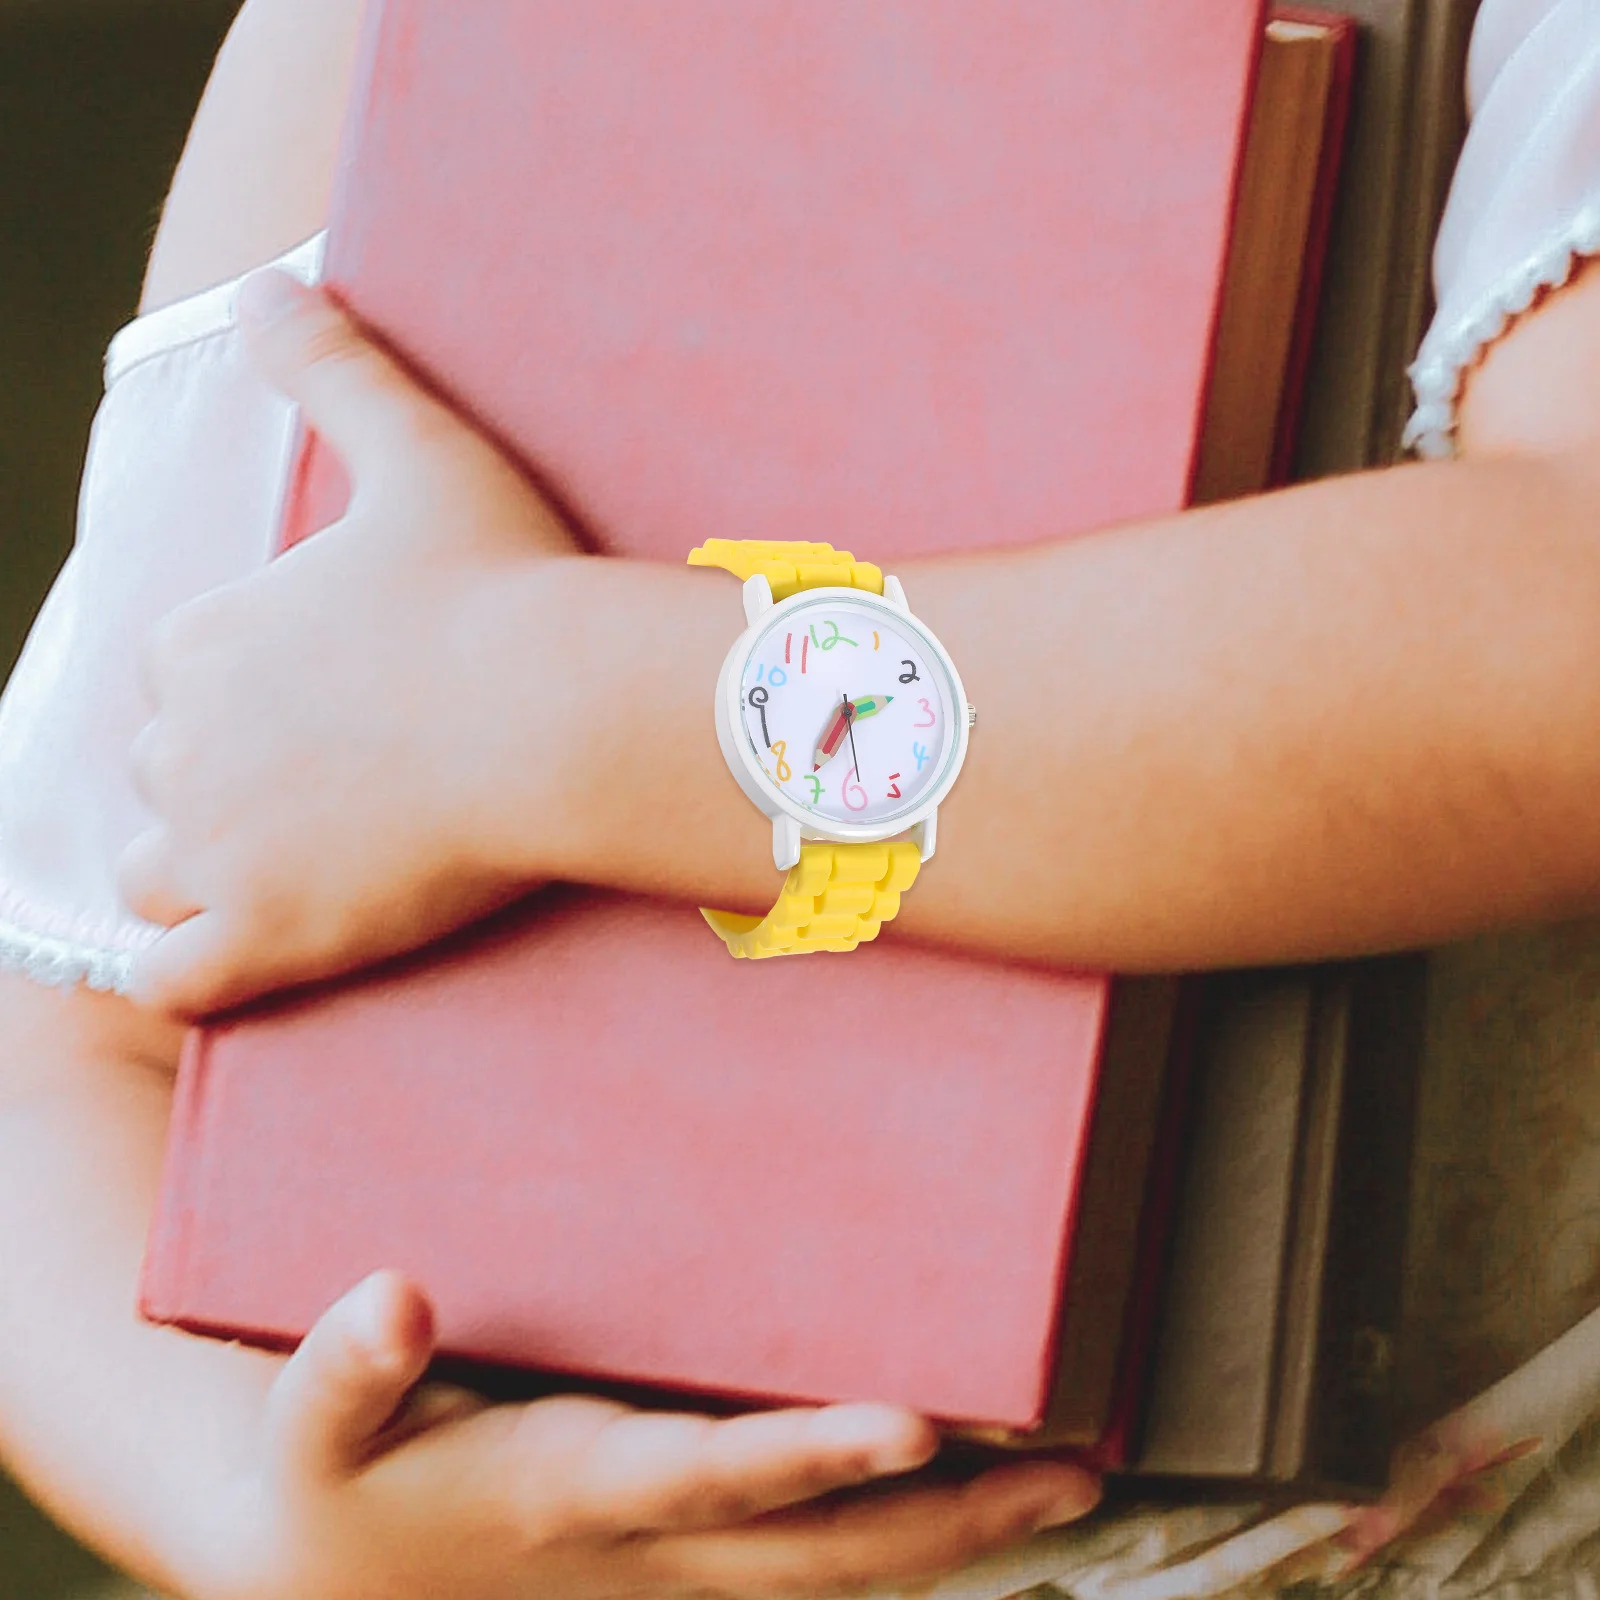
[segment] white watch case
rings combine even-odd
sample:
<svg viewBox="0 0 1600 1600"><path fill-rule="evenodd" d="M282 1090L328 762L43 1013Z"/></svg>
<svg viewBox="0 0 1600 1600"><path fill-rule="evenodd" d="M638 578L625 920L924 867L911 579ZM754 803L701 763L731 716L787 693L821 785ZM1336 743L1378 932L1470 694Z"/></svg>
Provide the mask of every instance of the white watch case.
<svg viewBox="0 0 1600 1600"><path fill-rule="evenodd" d="M937 844L937 810L956 780L965 761L973 716L958 671L937 638L910 610L897 578L885 575L882 596L853 588L813 588L799 591L782 602L775 602L768 579L758 573L744 582L743 595L747 626L726 655L718 680L715 703L716 730L722 754L744 793L773 823L773 856L776 867L786 872L798 863L802 839L819 839L837 842L876 842L905 835L917 843L924 863L933 857ZM829 597L867 608L882 607L899 627L909 624L929 653L948 675L956 701L951 708L956 747L942 775L913 809L878 825L827 822L791 801L768 782L743 730L743 681L745 665L760 636L786 613L812 606Z"/></svg>

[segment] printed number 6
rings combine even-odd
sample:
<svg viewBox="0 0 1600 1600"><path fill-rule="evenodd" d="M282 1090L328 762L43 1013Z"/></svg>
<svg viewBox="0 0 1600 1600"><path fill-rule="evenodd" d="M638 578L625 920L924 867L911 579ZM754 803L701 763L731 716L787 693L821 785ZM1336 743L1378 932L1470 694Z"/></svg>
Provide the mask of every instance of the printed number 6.
<svg viewBox="0 0 1600 1600"><path fill-rule="evenodd" d="M854 811L865 810L869 802L869 798L864 788L858 781L858 774L853 770L842 783L842 796L845 806ZM859 796L859 800L852 797Z"/></svg>

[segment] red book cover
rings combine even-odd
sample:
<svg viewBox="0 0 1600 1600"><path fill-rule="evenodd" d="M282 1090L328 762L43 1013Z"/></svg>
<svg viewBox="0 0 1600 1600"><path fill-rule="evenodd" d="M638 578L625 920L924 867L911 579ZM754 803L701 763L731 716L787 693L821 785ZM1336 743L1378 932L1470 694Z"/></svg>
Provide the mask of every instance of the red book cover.
<svg viewBox="0 0 1600 1600"><path fill-rule="evenodd" d="M1184 505L1194 466L1243 125L1263 21L1260 0L1175 0L1158 7L945 0L476 0L468 6L385 0L373 6L336 203L327 274L340 295L432 383L518 453L604 555L676 562L707 537L825 538L874 562L1057 538ZM848 956L736 963L691 908L564 888L440 949L337 988L291 998L195 1034L185 1057L165 1187L142 1287L148 1316L267 1343L292 1341L338 1293L378 1264L413 1272L439 1303L443 1347L464 1357L745 1397L895 1399L941 1417L1026 1429L1044 1415L1110 980L977 961L884 937ZM289 496L288 539L322 526L341 508L338 466L312 441ZM848 980L850 1027L819 1028ZM730 579L729 643L743 626Z"/></svg>

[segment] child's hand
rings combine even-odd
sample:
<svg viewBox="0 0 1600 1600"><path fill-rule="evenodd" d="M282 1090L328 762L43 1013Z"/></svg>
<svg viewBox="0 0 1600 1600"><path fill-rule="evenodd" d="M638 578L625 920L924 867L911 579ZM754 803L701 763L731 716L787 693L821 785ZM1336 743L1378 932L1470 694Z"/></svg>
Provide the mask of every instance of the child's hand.
<svg viewBox="0 0 1600 1600"><path fill-rule="evenodd" d="M894 1408L865 1405L755 1414L730 1420L635 1412L614 1403L575 1397L493 1408L466 1393L435 1387L413 1390L431 1354L431 1318L426 1302L400 1278L380 1273L330 1311L282 1370L268 1400L265 1467L238 1485L237 1509L199 1586L209 1600L370 1600L506 1600L674 1597L823 1597L930 1579L1091 1508L1098 1490L1089 1474L1062 1463L1015 1463L961 1487L913 1487L819 1507L806 1501L924 1464L936 1446L930 1425Z"/></svg>
<svg viewBox="0 0 1600 1600"><path fill-rule="evenodd" d="M342 456L354 488L344 519L244 581L195 600L167 617L147 650L147 684L157 712L134 749L134 775L158 822L126 850L119 869L123 896L135 913L172 929L138 961L133 990L143 1002L184 1014L211 1012L287 983L316 980L420 945L532 887L507 873L504 812L528 765L527 615L506 604L506 592L535 565L575 554L568 532L547 504L495 449L419 388L325 297L272 272L248 284L240 307L253 358Z"/></svg>

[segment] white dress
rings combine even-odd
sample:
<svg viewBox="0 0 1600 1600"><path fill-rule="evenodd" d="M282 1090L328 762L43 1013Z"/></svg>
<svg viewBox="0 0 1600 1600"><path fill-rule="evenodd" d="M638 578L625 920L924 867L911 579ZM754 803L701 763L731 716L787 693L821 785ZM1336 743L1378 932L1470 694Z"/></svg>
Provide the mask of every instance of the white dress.
<svg viewBox="0 0 1600 1600"><path fill-rule="evenodd" d="M292 410L244 365L233 325L233 284L135 321L112 342L82 493L76 542L0 702L0 963L46 982L118 989L133 953L156 934L119 903L113 864L146 819L126 773L126 751L147 716L137 680L137 647L153 623L185 599L255 569L269 557L291 450ZM1160 1600L1274 1593L1296 1579L1311 1593L1460 1600L1492 1595L1508 1600L1600 1599L1600 1339L1599 1270L1578 1279L1571 1330L1403 1452L1390 1500L1349 1529L1343 1508L1310 1505L1268 1520L1253 1506L1121 1511L1047 1537L939 1587L938 1595L988 1600L1035 1586L1089 1600ZM1484 0L1468 64L1472 123L1436 248L1437 313L1412 370L1419 403L1407 439L1424 456L1448 455L1462 376L1516 316L1600 247L1600 0ZM1584 1143L1580 1187L1600 1195L1600 1134ZM285 259L304 279L318 276L322 241L314 239ZM1343 1576L1354 1547L1371 1557L1359 1572ZM1583 1111L1600 1128L1600 1088ZM1581 973L1600 992L1600 960ZM1464 1483L1478 1504L1461 1511ZM1591 1244L1600 1262L1600 1219Z"/></svg>

